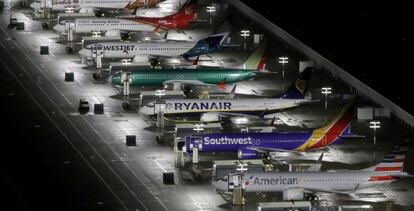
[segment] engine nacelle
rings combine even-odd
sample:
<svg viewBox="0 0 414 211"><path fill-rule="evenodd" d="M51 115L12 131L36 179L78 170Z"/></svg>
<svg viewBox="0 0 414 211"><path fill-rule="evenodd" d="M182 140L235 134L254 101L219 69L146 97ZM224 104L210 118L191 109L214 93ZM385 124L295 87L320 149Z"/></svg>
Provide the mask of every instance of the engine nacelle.
<svg viewBox="0 0 414 211"><path fill-rule="evenodd" d="M178 91L183 90L183 87L181 83L171 82L167 82L169 83L164 83L164 89L167 90L171 90Z"/></svg>
<svg viewBox="0 0 414 211"><path fill-rule="evenodd" d="M304 190L302 189L288 189L283 191L283 200L289 201L292 200L304 200Z"/></svg>
<svg viewBox="0 0 414 211"><path fill-rule="evenodd" d="M220 119L220 117L218 113L210 112L206 112L208 113L202 113L200 117L200 121L203 122L218 122Z"/></svg>
<svg viewBox="0 0 414 211"><path fill-rule="evenodd" d="M238 152L238 158L241 159L255 159L259 157L259 155L257 151L248 149L239 149Z"/></svg>

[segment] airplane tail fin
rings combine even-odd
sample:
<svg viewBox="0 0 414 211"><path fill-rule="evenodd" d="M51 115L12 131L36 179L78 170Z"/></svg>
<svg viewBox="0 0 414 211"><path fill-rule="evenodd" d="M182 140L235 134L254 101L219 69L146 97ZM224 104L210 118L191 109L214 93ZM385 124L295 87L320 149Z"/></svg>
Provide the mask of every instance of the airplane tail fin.
<svg viewBox="0 0 414 211"><path fill-rule="evenodd" d="M281 98L288 99L305 99L305 95L307 91L308 87L309 81L310 80L313 68L311 67L307 67L298 77L294 82L282 96Z"/></svg>
<svg viewBox="0 0 414 211"><path fill-rule="evenodd" d="M247 59L243 64L242 67L244 69L255 69L260 71L265 69L265 60L264 55L267 45L267 40L263 40L262 42L257 48Z"/></svg>
<svg viewBox="0 0 414 211"><path fill-rule="evenodd" d="M187 52L182 55L186 58L187 58L201 55L210 53L218 49L223 41L227 37L229 33L225 33L215 34L203 39L199 40L194 46L194 47Z"/></svg>
<svg viewBox="0 0 414 211"><path fill-rule="evenodd" d="M363 171L385 172L402 172L407 149L406 144L407 146L407 142L399 142L389 154L385 155L382 161L376 165L362 170Z"/></svg>
<svg viewBox="0 0 414 211"><path fill-rule="evenodd" d="M212 35L200 41L203 41L209 45L207 46L211 49L215 49L219 47L220 45L229 34L228 31L227 33L223 33L217 34Z"/></svg>
<svg viewBox="0 0 414 211"><path fill-rule="evenodd" d="M336 116L329 124L323 127L316 129L312 132L312 136L306 146L306 148L317 148L336 143L341 140L343 136L350 135L350 130L353 114L355 102L355 98L350 101L346 105Z"/></svg>

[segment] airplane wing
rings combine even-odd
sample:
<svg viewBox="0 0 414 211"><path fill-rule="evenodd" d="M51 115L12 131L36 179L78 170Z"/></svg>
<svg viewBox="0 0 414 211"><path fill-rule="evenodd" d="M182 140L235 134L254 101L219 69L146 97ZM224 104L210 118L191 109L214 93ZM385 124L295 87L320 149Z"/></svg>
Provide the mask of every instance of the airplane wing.
<svg viewBox="0 0 414 211"><path fill-rule="evenodd" d="M350 190L338 190L332 189L318 188L313 187L311 188L300 188L304 190L304 192L309 193L321 192L328 193L333 193L346 194L350 194L354 192L358 189L359 185L357 185L354 189Z"/></svg>
<svg viewBox="0 0 414 211"><path fill-rule="evenodd" d="M106 31L105 36L111 37L112 35L112 37L119 36L121 35L121 31L119 30L114 29Z"/></svg>
<svg viewBox="0 0 414 211"><path fill-rule="evenodd" d="M247 149L254 150L261 153L278 152L287 152L296 154L300 155L301 153L302 152L297 151L281 149L277 148L263 147L251 146L246 147Z"/></svg>
<svg viewBox="0 0 414 211"><path fill-rule="evenodd" d="M214 84L208 84L198 80L168 80L163 83L163 85L164 85L168 83L176 83L186 86L186 85L189 86L202 86L215 87L218 85Z"/></svg>

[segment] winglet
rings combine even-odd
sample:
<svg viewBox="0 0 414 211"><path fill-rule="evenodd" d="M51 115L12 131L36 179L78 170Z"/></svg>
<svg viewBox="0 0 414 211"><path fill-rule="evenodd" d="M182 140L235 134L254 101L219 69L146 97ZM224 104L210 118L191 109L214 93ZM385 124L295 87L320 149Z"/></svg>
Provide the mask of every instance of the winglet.
<svg viewBox="0 0 414 211"><path fill-rule="evenodd" d="M321 153L321 154L317 162L317 163L321 163L323 158L324 153Z"/></svg>
<svg viewBox="0 0 414 211"><path fill-rule="evenodd" d="M305 170L307 171L319 171L321 170L323 155L325 154L323 153L322 152L316 163L308 168L308 169Z"/></svg>
<svg viewBox="0 0 414 211"><path fill-rule="evenodd" d="M233 99L235 95L236 85L237 84L235 84L231 91L225 98L229 99Z"/></svg>
<svg viewBox="0 0 414 211"><path fill-rule="evenodd" d="M273 116L272 120L270 121L269 126L273 126L274 125L276 116Z"/></svg>
<svg viewBox="0 0 414 211"><path fill-rule="evenodd" d="M192 65L198 66L199 58L201 56L197 56L195 60L193 61Z"/></svg>

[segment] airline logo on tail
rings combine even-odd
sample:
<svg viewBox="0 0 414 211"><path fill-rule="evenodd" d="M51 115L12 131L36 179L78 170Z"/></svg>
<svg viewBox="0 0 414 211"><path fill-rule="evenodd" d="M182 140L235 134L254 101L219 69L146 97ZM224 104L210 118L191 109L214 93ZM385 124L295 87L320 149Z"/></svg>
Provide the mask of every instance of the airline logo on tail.
<svg viewBox="0 0 414 211"><path fill-rule="evenodd" d="M377 164L374 169L375 172L402 172L403 166L404 164L405 154L403 154L403 151L393 151L393 153L385 156L381 163Z"/></svg>
<svg viewBox="0 0 414 211"><path fill-rule="evenodd" d="M332 143L341 138L339 137L349 131L350 125L352 121L353 111L354 100L353 100L347 104L330 124L324 127L313 130L311 137L304 144L297 148L297 150L302 151L312 148L317 148L332 144Z"/></svg>
<svg viewBox="0 0 414 211"><path fill-rule="evenodd" d="M401 173L403 170L405 155L407 148L403 146L406 143L400 143L394 148L395 149L389 153L391 154L386 155L382 161L376 165L372 167L364 169L364 171L382 172L393 173ZM397 179L391 175L387 175L389 176L372 176L369 181L377 181L390 180Z"/></svg>
<svg viewBox="0 0 414 211"><path fill-rule="evenodd" d="M298 90L299 91L303 94L305 93L308 82L304 80L297 80L295 83L295 85Z"/></svg>

